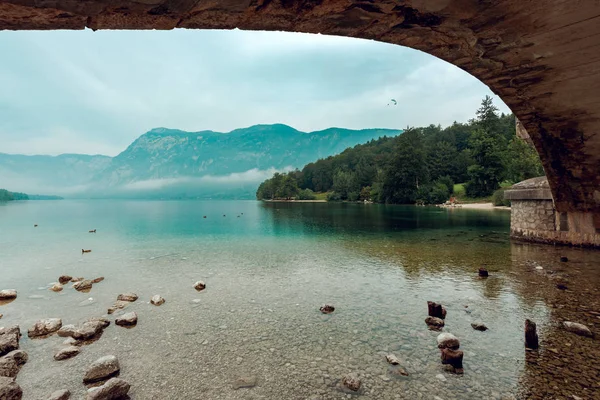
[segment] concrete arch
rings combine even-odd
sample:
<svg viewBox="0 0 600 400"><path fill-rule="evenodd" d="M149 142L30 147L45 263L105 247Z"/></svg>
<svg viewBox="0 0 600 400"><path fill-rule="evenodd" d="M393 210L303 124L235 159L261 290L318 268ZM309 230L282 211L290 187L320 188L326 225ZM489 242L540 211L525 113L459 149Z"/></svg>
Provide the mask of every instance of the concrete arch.
<svg viewBox="0 0 600 400"><path fill-rule="evenodd" d="M447 61L465 70L486 84L505 101L523 124L541 156L548 178L556 209L560 212L591 214L595 228L600 231L600 0L294 0L100 0L83 2L78 0L0 0L0 30L63 29L221 29L278 30L336 35L370 39L401 45L424 51Z"/></svg>

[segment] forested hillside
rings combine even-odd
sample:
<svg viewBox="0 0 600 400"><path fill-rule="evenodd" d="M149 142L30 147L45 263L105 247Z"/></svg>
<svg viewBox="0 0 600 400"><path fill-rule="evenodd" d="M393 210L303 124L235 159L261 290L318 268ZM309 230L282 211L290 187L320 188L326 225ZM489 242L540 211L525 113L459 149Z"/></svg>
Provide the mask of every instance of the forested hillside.
<svg viewBox="0 0 600 400"><path fill-rule="evenodd" d="M257 191L257 199L313 199L315 192L330 192L327 200L368 200L376 202L404 204L423 203L441 203L451 196L454 184L466 182L466 194L471 197L483 197L492 195L502 182L512 183L544 174L537 152L515 134L515 115L499 114L490 97L486 97L477 111L475 117L467 123L456 123L443 129L438 124L420 128L408 128L399 136L382 138L347 149L339 155L330 157L308 164L302 169L283 174L278 173L261 184Z"/></svg>
<svg viewBox="0 0 600 400"><path fill-rule="evenodd" d="M23 200L29 200L29 196L25 193L11 192L5 189L0 189L0 201L4 201Z"/></svg>

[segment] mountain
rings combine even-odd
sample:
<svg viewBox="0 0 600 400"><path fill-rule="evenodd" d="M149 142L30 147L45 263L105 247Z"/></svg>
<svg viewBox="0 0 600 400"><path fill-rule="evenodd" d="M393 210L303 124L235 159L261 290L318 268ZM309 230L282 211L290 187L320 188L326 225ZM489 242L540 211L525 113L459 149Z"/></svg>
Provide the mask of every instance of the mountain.
<svg viewBox="0 0 600 400"><path fill-rule="evenodd" d="M112 158L107 156L99 155L64 154L58 156L36 155L32 156L20 155L13 155L0 153L0 185L28 193L57 193L66 194L79 191L90 183L96 174L105 169L110 165Z"/></svg>
<svg viewBox="0 0 600 400"><path fill-rule="evenodd" d="M174 129L160 128L153 129L138 138L125 150L115 157L68 154L57 156L27 156L0 154L0 185L9 180L10 187L27 192L51 192L64 195L94 197L252 197L258 183L277 170L287 170L300 167L312 160L336 154L349 147L385 136L397 136L401 130L376 129L354 130L335 128L306 133L282 124L252 126L225 133L210 131L188 132Z"/></svg>

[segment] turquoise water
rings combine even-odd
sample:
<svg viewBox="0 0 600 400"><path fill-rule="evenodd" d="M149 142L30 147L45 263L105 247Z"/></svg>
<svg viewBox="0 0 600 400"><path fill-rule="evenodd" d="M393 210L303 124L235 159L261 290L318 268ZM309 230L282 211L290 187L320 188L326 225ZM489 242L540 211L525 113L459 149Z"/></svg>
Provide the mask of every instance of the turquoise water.
<svg viewBox="0 0 600 400"><path fill-rule="evenodd" d="M133 291L141 297L125 310L138 312L139 324L131 330L111 325L97 342L83 348L81 355L60 363L51 359L64 340L54 336L40 340L22 339L21 344L31 357L17 378L28 398L43 398L56 389L69 388L77 399L86 391L81 381L86 366L102 355L116 354L122 362L121 376L132 384L132 399L338 399L347 396L335 387L344 374L355 371L363 380L362 399L426 398L459 399L504 398L517 393L524 366L522 333L524 318L534 318L542 330L551 321L542 290L530 289L532 259L549 266L559 258L557 249L511 243L508 237L510 212L364 204L268 203L245 201L71 201L11 202L0 206L0 288L17 288L20 298L0 307L1 325L20 324L23 330L40 318L61 317L64 324L78 324L91 317L104 315L119 293ZM427 300L442 302L448 310L445 330L460 337L466 373L461 377L446 372L440 365L435 333L426 329ZM58 294L47 289L62 274L89 278L106 277L88 293L79 293L67 286ZM383 356L394 352L410 375L399 379L392 374ZM258 386L235 391L233 381L243 375L256 375ZM336 305L336 312L325 317L317 310L324 302ZM167 300L161 308L148 304L151 295L160 294ZM482 320L490 329L486 332L473 331L469 323ZM195 292L192 284L199 279L208 283L205 292ZM476 270L485 265L492 277L480 281ZM568 249L569 257L588 257Z"/></svg>

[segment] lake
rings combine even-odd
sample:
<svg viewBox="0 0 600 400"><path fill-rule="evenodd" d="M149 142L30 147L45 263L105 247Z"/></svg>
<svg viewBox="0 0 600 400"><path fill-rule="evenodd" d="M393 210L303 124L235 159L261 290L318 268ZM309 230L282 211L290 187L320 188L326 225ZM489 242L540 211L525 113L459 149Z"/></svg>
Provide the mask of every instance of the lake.
<svg viewBox="0 0 600 400"><path fill-rule="evenodd" d="M550 391L557 396L575 395L591 399L598 384L599 356L594 340L563 332L558 323L567 316L592 326L600 321L577 305L585 301L590 310L599 311L600 256L596 251L514 243L509 240L510 212L369 204L271 203L247 201L64 201L17 202L0 204L0 289L16 288L20 297L0 307L0 326L19 324L23 332L40 318L61 317L64 324L80 324L89 318L105 315L119 293L134 292L141 298L123 311L135 311L140 318L136 327L127 329L111 324L98 341L83 347L78 357L56 362L52 356L63 347L64 338L21 339L21 348L29 352L29 360L17 377L27 399L43 399L57 389L70 389L74 398L83 398L86 390L81 380L88 366L99 357L113 353L121 362L121 377L130 383L132 399L338 399L355 396L366 399L512 399L528 393L541 399ZM448 311L444 331L457 335L464 353L464 375L456 375L442 369L435 332L426 329L427 300L441 302ZM559 354L542 350L533 356L524 350L523 329L526 317L537 322L541 343L560 343ZM88 278L106 277L88 293L77 292L68 285L60 293L47 290L63 274ZM346 373L357 373L363 383L358 396L339 391L337 384ZM584 383L556 376L544 369L549 356L554 370L569 369L578 373ZM384 358L389 352L397 355L409 376L398 376ZM256 377L256 387L235 389L234 382L238 377ZM562 343L587 355L574 366ZM323 316L318 308L325 303L335 305L335 313ZM158 308L148 302L157 293L167 301ZM483 332L472 329L471 322L484 322L490 330ZM480 279L476 272L481 266L490 270L490 278ZM200 279L208 286L199 293L192 286ZM556 281L567 282L570 290L556 290ZM569 263L560 263L560 256L568 256Z"/></svg>

